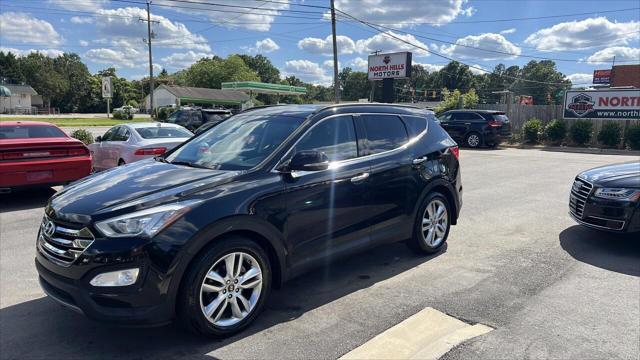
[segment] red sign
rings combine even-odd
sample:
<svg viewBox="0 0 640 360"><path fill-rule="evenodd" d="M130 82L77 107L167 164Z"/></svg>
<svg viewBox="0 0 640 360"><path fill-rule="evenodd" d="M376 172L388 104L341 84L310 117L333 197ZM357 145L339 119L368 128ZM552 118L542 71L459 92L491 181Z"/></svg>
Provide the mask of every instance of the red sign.
<svg viewBox="0 0 640 360"><path fill-rule="evenodd" d="M606 69L604 70L594 70L593 77L593 84L609 84L611 79L611 69Z"/></svg>

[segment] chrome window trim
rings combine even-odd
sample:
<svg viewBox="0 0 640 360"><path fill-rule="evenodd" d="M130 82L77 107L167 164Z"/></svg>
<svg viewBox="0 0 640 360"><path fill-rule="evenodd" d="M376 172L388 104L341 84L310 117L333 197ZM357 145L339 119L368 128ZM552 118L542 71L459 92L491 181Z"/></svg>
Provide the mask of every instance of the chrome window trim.
<svg viewBox="0 0 640 360"><path fill-rule="evenodd" d="M327 170L315 171L300 171L292 172L292 174L295 178L312 173L319 173L325 171L332 170L347 165L389 155L398 152L403 151L426 135L429 129L429 120L424 116L425 125L425 129L413 138L409 138L409 141L403 145L397 148L374 154L359 156L354 158L332 162ZM403 123L408 136L410 135L403 116L408 116L423 117L416 114L379 113L361 112L355 112L351 113L343 113L330 115L322 119L314 124L308 129L294 142L280 159L269 172L281 174L276 170L290 154L299 142L314 128L325 121L341 116L351 116L352 118L364 115L389 115L399 117ZM357 130L354 122L354 127L357 136Z"/></svg>

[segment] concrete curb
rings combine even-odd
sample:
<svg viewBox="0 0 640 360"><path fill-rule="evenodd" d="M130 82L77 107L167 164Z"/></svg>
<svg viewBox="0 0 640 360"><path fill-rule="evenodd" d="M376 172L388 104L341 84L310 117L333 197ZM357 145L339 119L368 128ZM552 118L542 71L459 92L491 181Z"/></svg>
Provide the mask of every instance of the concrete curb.
<svg viewBox="0 0 640 360"><path fill-rule="evenodd" d="M611 155L617 155L640 156L640 151L634 150L605 149L599 148L582 148L578 147L558 146L536 145L512 144L500 144L500 147L507 148L525 149L532 150L553 151L557 152L580 153L594 154Z"/></svg>

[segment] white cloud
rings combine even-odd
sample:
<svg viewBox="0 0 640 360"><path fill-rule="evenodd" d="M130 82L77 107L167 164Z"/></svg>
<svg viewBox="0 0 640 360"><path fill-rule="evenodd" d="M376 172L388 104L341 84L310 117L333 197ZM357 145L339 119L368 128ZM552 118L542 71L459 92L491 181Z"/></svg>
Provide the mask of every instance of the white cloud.
<svg viewBox="0 0 640 360"><path fill-rule="evenodd" d="M56 49L27 49L29 50L11 48L7 47L0 47L0 51L7 53L10 52L18 56L25 56L31 53L40 53L46 56L55 58L64 54L64 52L60 50Z"/></svg>
<svg viewBox="0 0 640 360"><path fill-rule="evenodd" d="M414 65L418 65L422 66L425 70L431 73L432 72L436 72L443 68L444 66L445 65L440 65L424 63L414 63Z"/></svg>
<svg viewBox="0 0 640 360"><path fill-rule="evenodd" d="M620 47L611 47L598 51L592 55L587 58L587 62L593 64L612 63L614 56L616 62L627 63L629 62L640 63L640 48Z"/></svg>
<svg viewBox="0 0 640 360"><path fill-rule="evenodd" d="M99 36L107 39L115 46L127 46L131 48L138 48L144 46L142 39L147 37L147 28L144 23L138 21L140 17L146 18L146 10L141 8L133 7L105 10L98 10L97 13L104 16L96 24L96 28ZM211 50L206 39L202 35L192 34L184 24L178 22L174 22L163 16L157 15L152 15L151 19L160 22L152 26L153 30L156 35L153 41L154 47L164 47L182 49L189 49L210 52Z"/></svg>
<svg viewBox="0 0 640 360"><path fill-rule="evenodd" d="M574 84L591 84L593 79L593 74L583 73L576 73L565 76Z"/></svg>
<svg viewBox="0 0 640 360"><path fill-rule="evenodd" d="M307 60L291 60L286 62L282 72L284 77L289 76L295 76L306 82L314 84L328 85L332 83L332 77L326 74L326 70L317 63Z"/></svg>
<svg viewBox="0 0 640 360"><path fill-rule="evenodd" d="M180 69L188 67L202 58L208 57L212 57L214 55L210 53L199 52L195 52L190 50L185 53L174 53L166 57L162 57L162 61L167 67Z"/></svg>
<svg viewBox="0 0 640 360"><path fill-rule="evenodd" d="M303 39L298 42L298 48L299 48L308 52L317 54L330 55L333 53L332 36L328 35L325 39L309 37ZM356 50L356 43L350 38L343 35L336 35L336 42L339 54L353 54Z"/></svg>
<svg viewBox="0 0 640 360"><path fill-rule="evenodd" d="M483 67L477 64L472 64L469 67L470 72L474 74L475 75L480 75L485 74L490 72L492 71L487 70Z"/></svg>
<svg viewBox="0 0 640 360"><path fill-rule="evenodd" d="M117 50L106 48L99 48L95 49L91 49L86 52L84 56L92 61L96 63L104 64L115 67L116 69L121 68L132 68L144 66L144 56L138 51L134 49L129 49Z"/></svg>
<svg viewBox="0 0 640 360"><path fill-rule="evenodd" d="M599 17L576 21L566 22L557 24L549 28L545 28L537 31L526 38L525 43L535 46L538 50L545 51L570 50L583 49L600 46L624 45L628 44L631 40L640 38L640 22L636 21L624 22L612 22L604 17Z"/></svg>
<svg viewBox="0 0 640 360"><path fill-rule="evenodd" d="M280 47L277 43L270 38L265 38L265 39L257 41L255 44L255 52L260 53L269 53L278 50Z"/></svg>
<svg viewBox="0 0 640 360"><path fill-rule="evenodd" d="M516 28L510 28L508 29L507 29L500 31L500 34L511 34L516 32Z"/></svg>
<svg viewBox="0 0 640 360"><path fill-rule="evenodd" d="M450 56L459 57L463 59L476 59L487 60L512 59L521 53L521 49L506 39L502 34L486 33L478 35L470 35L456 40L455 45L442 46L441 51ZM485 49L491 51L485 51L480 49ZM515 55L502 54L509 53Z"/></svg>
<svg viewBox="0 0 640 360"><path fill-rule="evenodd" d="M84 17L78 16L74 16L70 18L70 22L76 24L87 24L95 22L93 21L95 20L91 17Z"/></svg>
<svg viewBox="0 0 640 360"><path fill-rule="evenodd" d="M85 47L89 45L89 42L85 40L79 40L79 42L80 46L81 46Z"/></svg>
<svg viewBox="0 0 640 360"><path fill-rule="evenodd" d="M356 48L359 53L364 53L368 54L379 50L383 52L406 51L410 51L417 56L429 56L429 53L421 48L428 48L427 45L416 39L413 35L407 34L399 34L388 30L386 33L379 33L370 38L356 41ZM421 49L396 39L397 38L401 39L411 44L419 45Z"/></svg>
<svg viewBox="0 0 640 360"><path fill-rule="evenodd" d="M92 12L98 10L108 2L105 0L91 0L79 1L57 0L49 0L49 3L61 8L68 10L81 11L85 11Z"/></svg>
<svg viewBox="0 0 640 360"><path fill-rule="evenodd" d="M368 64L368 60L360 57L357 57L348 62L348 65L353 69L357 71L367 71Z"/></svg>
<svg viewBox="0 0 640 360"><path fill-rule="evenodd" d="M333 72L333 67L334 61L332 60L325 60L322 65L323 67L324 68L331 73ZM338 64L338 68L340 71L343 67L342 68L342 64L339 60Z"/></svg>
<svg viewBox="0 0 640 360"><path fill-rule="evenodd" d="M467 0L438 0L420 1L398 0L335 0L335 6L336 8L353 16L359 19L374 23L385 24L396 27L411 27L419 23L426 23L438 25L443 25L449 23L459 16L472 16L475 10L471 7L466 7ZM325 18L329 18L329 14L325 14Z"/></svg>
<svg viewBox="0 0 640 360"><path fill-rule="evenodd" d="M49 22L35 18L30 15L25 13L5 12L0 15L0 36L5 39L25 43L37 41L46 43L53 46L61 44L64 40Z"/></svg>

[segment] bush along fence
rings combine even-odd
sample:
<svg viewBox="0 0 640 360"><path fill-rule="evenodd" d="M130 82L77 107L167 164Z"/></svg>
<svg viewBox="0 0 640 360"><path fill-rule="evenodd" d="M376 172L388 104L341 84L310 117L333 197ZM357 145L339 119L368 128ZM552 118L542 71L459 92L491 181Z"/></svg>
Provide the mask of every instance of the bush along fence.
<svg viewBox="0 0 640 360"><path fill-rule="evenodd" d="M580 119L571 119L563 120L563 105L531 105L509 104L478 104L478 109L503 111L509 117L516 140L521 140L526 143L545 143L556 145L592 146L610 148L629 148L640 151L640 119L628 120Z"/></svg>

